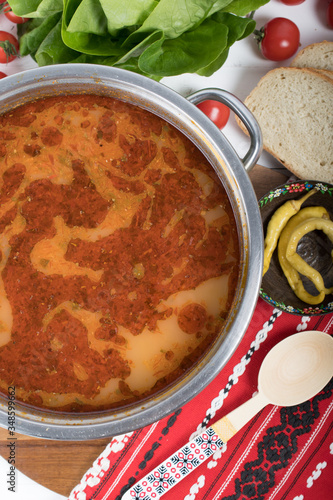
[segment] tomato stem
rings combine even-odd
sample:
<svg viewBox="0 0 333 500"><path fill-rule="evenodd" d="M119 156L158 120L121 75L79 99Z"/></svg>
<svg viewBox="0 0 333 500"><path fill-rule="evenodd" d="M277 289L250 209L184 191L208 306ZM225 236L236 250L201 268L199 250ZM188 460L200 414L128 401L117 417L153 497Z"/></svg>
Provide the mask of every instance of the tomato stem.
<svg viewBox="0 0 333 500"><path fill-rule="evenodd" d="M264 28L263 26L262 28L258 30L256 28L253 32L255 38L258 44L260 44L265 35Z"/></svg>
<svg viewBox="0 0 333 500"><path fill-rule="evenodd" d="M4 52L6 56L7 61L8 63L8 59L12 56L18 57L19 56L18 52L16 48L9 40L5 40L5 41L0 42L0 48L3 49Z"/></svg>
<svg viewBox="0 0 333 500"><path fill-rule="evenodd" d="M251 19L253 19L254 15L256 11L254 10L250 12L246 15L246 18Z"/></svg>

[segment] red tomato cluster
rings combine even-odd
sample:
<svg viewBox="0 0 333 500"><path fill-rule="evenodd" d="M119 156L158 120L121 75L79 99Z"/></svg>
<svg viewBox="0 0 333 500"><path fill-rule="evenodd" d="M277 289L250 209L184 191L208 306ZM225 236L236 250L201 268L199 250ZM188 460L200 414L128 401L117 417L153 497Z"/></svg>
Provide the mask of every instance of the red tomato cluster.
<svg viewBox="0 0 333 500"><path fill-rule="evenodd" d="M18 56L19 52L19 45L18 41L16 37L10 33L4 31L0 31L0 63L7 63L12 61ZM28 18L19 17L14 14L9 4L4 0L0 0L0 4L2 4L0 8L1 12L6 16L9 21L16 24L22 24L26 22ZM6 74L0 71L0 78L5 78Z"/></svg>

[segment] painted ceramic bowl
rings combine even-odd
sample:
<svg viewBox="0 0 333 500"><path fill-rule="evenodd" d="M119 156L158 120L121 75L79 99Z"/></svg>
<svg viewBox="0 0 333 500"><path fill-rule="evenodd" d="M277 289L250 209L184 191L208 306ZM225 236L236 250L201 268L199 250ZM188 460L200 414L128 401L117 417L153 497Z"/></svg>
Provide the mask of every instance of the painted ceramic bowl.
<svg viewBox="0 0 333 500"><path fill-rule="evenodd" d="M275 250L268 270L263 277L259 293L262 299L281 310L292 314L309 316L320 315L333 312L333 294L327 294L323 302L316 305L309 305L298 298L291 288L280 266L277 249ZM272 190L259 200L263 224L264 234L266 235L267 227L270 219L276 210L288 200L300 198L310 190L316 188L317 192L306 200L302 206L322 206L326 208L330 215L331 220L333 220L333 185L316 181L294 181L280 186ZM304 235L298 244L297 253L323 276L326 288L333 287L333 265L331 256L332 244L324 232L316 230ZM318 292L310 280L304 276L301 276L304 288L313 295L317 296Z"/></svg>

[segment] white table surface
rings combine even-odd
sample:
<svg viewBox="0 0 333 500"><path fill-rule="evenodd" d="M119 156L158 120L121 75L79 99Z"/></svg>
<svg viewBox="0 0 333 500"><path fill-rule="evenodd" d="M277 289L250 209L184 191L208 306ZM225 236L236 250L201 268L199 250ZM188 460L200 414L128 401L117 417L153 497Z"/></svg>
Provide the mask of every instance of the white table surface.
<svg viewBox="0 0 333 500"><path fill-rule="evenodd" d="M188 74L180 76L164 78L162 83L172 88L184 96L188 95L199 89L214 87L225 89L243 100L266 72L278 66L289 66L290 60L279 63L272 62L263 58L258 51L254 38L251 34L249 37L236 43L232 46L227 60L223 67L210 77L203 77ZM300 50L309 44L326 40L333 41L333 29L328 28L326 20L326 8L329 0L308 0L297 6L286 6L278 0L270 0L270 2L256 11L254 18L257 22L257 30L273 17L287 17L296 23L300 30ZM59 500L67 498L39 485L18 471L16 471L16 493L7 490L7 475L9 467L5 459L0 456L0 500ZM238 154L242 157L248 148L248 141L244 134L238 128L232 115L223 132L234 147ZM36 68L36 64L29 56L12 61L8 65L0 63L0 70L9 75L28 69ZM269 168L284 168L267 153L263 152L258 163ZM15 34L16 27L0 14L0 30L8 31Z"/></svg>

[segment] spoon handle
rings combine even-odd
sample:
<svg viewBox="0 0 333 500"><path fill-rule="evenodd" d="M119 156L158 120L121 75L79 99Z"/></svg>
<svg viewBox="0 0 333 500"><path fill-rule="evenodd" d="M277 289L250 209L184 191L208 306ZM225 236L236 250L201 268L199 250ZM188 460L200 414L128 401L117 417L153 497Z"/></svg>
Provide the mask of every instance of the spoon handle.
<svg viewBox="0 0 333 500"><path fill-rule="evenodd" d="M261 409L269 402L259 393L252 398L206 429L197 436L182 447L131 487L123 496L121 500L156 500L169 491L191 472L199 466L225 443L231 438Z"/></svg>

